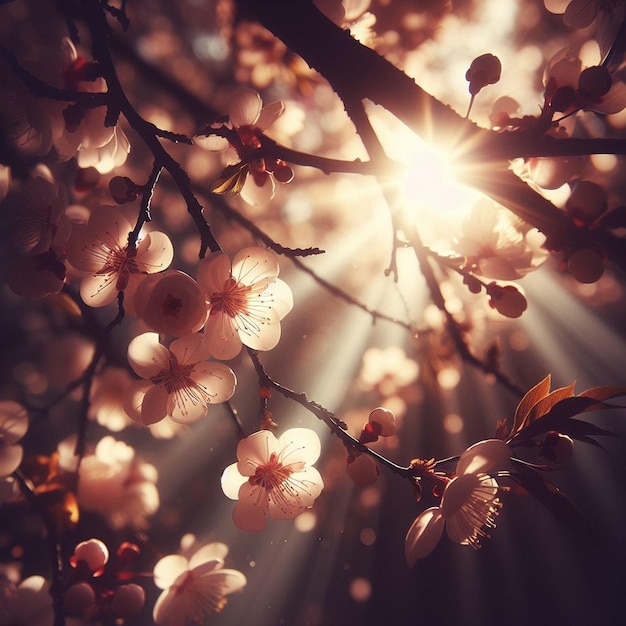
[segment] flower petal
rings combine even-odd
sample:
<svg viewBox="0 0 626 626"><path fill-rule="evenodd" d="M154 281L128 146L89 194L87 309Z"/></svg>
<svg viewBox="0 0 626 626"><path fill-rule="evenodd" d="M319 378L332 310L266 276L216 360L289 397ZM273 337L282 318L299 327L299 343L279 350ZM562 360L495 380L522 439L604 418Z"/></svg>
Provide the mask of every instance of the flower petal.
<svg viewBox="0 0 626 626"><path fill-rule="evenodd" d="M228 400L233 396L236 385L236 377L233 371L226 364L211 362L205 362L196 364L191 374L191 378L202 390L208 396L207 401L211 404L224 402Z"/></svg>
<svg viewBox="0 0 626 626"><path fill-rule="evenodd" d="M221 479L221 486L224 493L227 497L233 500L238 500L239 496L239 491L243 483L248 482L248 477L243 475L239 472L237 463L233 463L226 468L223 473Z"/></svg>
<svg viewBox="0 0 626 626"><path fill-rule="evenodd" d="M239 500L233 510L233 520L236 526L242 530L250 532L258 532L264 529L266 522L267 494L266 490L257 485L252 485L247 481L241 485L239 493Z"/></svg>
<svg viewBox="0 0 626 626"><path fill-rule="evenodd" d="M142 402L141 417L142 424L148 425L156 423L168 415L167 408L167 404L169 395L165 387L153 385L146 393Z"/></svg>
<svg viewBox="0 0 626 626"><path fill-rule="evenodd" d="M231 276L231 263L227 256L221 252L215 252L202 259L199 263L197 271L197 280L205 293L209 296L216 292L221 292L224 288L224 284Z"/></svg>
<svg viewBox="0 0 626 626"><path fill-rule="evenodd" d="M259 247L249 247L241 250L234 256L232 266L232 274L233 278L244 285L251 286L256 284L266 279L274 280L279 275L279 267L277 255L271 250Z"/></svg>
<svg viewBox="0 0 626 626"><path fill-rule="evenodd" d="M323 480L317 469L313 467L307 467L300 471L296 471L292 474L278 486L268 491L267 513L274 519L292 519L307 509L313 506L315 500L323 489Z"/></svg>
<svg viewBox="0 0 626 626"><path fill-rule="evenodd" d="M300 462L310 466L318 460L321 450L321 445L319 437L315 431L307 428L293 428L284 432L278 440L277 447L280 451L279 456L279 460L283 465L287 465Z"/></svg>
<svg viewBox="0 0 626 626"><path fill-rule="evenodd" d="M153 570L154 584L161 589L166 589L172 585L181 574L185 573L189 569L187 559L181 555L173 554L161 558L155 565Z"/></svg>
<svg viewBox="0 0 626 626"><path fill-rule="evenodd" d="M462 453L457 464L456 473L459 475L487 472L493 469L502 469L508 464L511 453L509 446L503 441L499 439L489 439L474 444Z"/></svg>
<svg viewBox="0 0 626 626"><path fill-rule="evenodd" d="M135 372L144 379L149 379L157 375L164 369L168 368L169 364L170 352L166 347L160 344L158 334L149 332L137 336L129 343L128 350L128 359L129 363Z"/></svg>
<svg viewBox="0 0 626 626"><path fill-rule="evenodd" d="M260 96L257 92L250 89L243 88L236 91L231 102L229 109L229 117L232 124L235 128L248 125L255 125L258 120L262 105L262 101Z"/></svg>
<svg viewBox="0 0 626 626"><path fill-rule="evenodd" d="M228 360L237 356L240 352L242 348L242 342L231 317L220 311L209 315L204 328L204 335L207 348L214 357L221 360Z"/></svg>
<svg viewBox="0 0 626 626"><path fill-rule="evenodd" d="M139 271L151 274L167 269L173 260L174 250L170 239L165 233L154 231L143 236L138 243L135 259Z"/></svg>
<svg viewBox="0 0 626 626"><path fill-rule="evenodd" d="M255 125L259 130L264 131L272 125L283 113L285 109L284 101L275 101L268 104L262 108Z"/></svg>
<svg viewBox="0 0 626 626"><path fill-rule="evenodd" d="M192 570L205 563L212 561L224 561L229 551L228 546L220 542L213 542L203 546L193 554L189 562L189 569Z"/></svg>
<svg viewBox="0 0 626 626"><path fill-rule="evenodd" d="M269 202L273 197L275 193L275 184L273 176L266 174L262 185L257 184L254 176L248 175L240 193L241 198L247 203L254 206L260 206Z"/></svg>
<svg viewBox="0 0 626 626"><path fill-rule="evenodd" d="M175 356L181 365L194 364L210 359L210 353L202 334L196 333L192 333L181 337L172 342L169 347L169 351Z"/></svg>
<svg viewBox="0 0 626 626"><path fill-rule="evenodd" d="M436 546L442 535L445 523L443 516L439 507L432 507L422 512L414 521L407 533L405 540L405 555L406 561L409 567L413 567L418 559L428 556Z"/></svg>
<svg viewBox="0 0 626 626"><path fill-rule="evenodd" d="M18 445L8 445L10 446L0 445L0 478L5 478L14 472L19 466L22 460L23 454L22 446Z"/></svg>
<svg viewBox="0 0 626 626"><path fill-rule="evenodd" d="M254 433L239 442L237 449L238 467L239 472L244 476L253 476L258 466L266 464L271 454L279 451L278 446L278 442L274 434L267 430L262 430Z"/></svg>

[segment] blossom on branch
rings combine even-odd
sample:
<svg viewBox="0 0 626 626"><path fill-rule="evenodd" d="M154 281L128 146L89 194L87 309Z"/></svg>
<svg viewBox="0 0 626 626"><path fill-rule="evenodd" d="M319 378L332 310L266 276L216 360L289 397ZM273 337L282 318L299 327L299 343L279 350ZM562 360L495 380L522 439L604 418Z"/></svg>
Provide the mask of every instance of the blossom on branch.
<svg viewBox="0 0 626 626"><path fill-rule="evenodd" d="M136 246L130 245L128 239L133 227L120 210L113 206L102 206L92 212L87 224L74 224L72 234L67 244L67 259L76 268L90 273L81 281L80 293L83 300L87 305L94 307L102 307L114 301L120 291L124 291L125 301L130 306L139 283L149 274L165 270L173 260L173 247L168 235L157 231L144 234L139 238Z"/></svg>
<svg viewBox="0 0 626 626"><path fill-rule="evenodd" d="M254 247L243 249L236 254L231 264L227 256L220 252L214 253L199 262L197 280L204 292L209 314L204 330L205 339L212 355L220 359L231 359L238 355L244 345L256 350L270 350L276 346L281 336L280 322L293 307L293 298L289 286L278 278L279 267L276 255L269 250Z"/></svg>
<svg viewBox="0 0 626 626"><path fill-rule="evenodd" d="M263 134L284 112L284 102L276 101L263 107L260 95L251 89L240 89L234 94L229 110L229 120L235 132L228 141L222 137L211 136L205 144L211 149L224 150L230 145L237 157L228 159L232 166L228 167L212 187L212 191L219 193L230 191L240 194L243 200L252 205L261 205L271 200L275 192L275 181L286 183L293 179L293 171L283 160L266 156L254 158L255 152L262 147Z"/></svg>
<svg viewBox="0 0 626 626"><path fill-rule="evenodd" d="M21 296L31 298L40 298L52 293L57 293L62 289L66 275L66 268L63 262L63 246L71 233L71 224L65 213L68 198L62 188L41 177L23 181L12 189L2 203L0 210L2 222L2 235L11 253L6 272L7 283L13 292Z"/></svg>
<svg viewBox="0 0 626 626"><path fill-rule="evenodd" d="M233 510L233 520L238 527L247 531L261 531L265 526L267 516L276 519L293 519L312 505L323 489L323 480L317 469L311 466L318 460L321 450L320 439L313 430L302 428L294 428L284 432L278 439L268 430L258 431L240 441L237 448L238 461L225 469L222 476L222 488L226 496L238 501Z"/></svg>
<svg viewBox="0 0 626 626"><path fill-rule="evenodd" d="M246 577L238 570L223 568L229 547L222 543L215 542L203 546L188 559L179 554L166 555L156 563L153 573L155 585L163 591L156 602L153 611L153 618L157 624L168 626L185 626L190 623L202 623L206 616L221 612L227 601L225 596L241 590L246 584Z"/></svg>
<svg viewBox="0 0 626 626"><path fill-rule="evenodd" d="M221 363L207 361L210 355L200 334L186 335L175 340L168 348L160 344L157 333L146 333L132 339L128 348L129 363L136 373L144 379L133 384L127 391L126 410L133 419L145 425L153 424L168 416L175 422L189 424L206 416L209 404L224 402L231 398L235 390L236 380L234 372L227 366Z"/></svg>
<svg viewBox="0 0 626 626"><path fill-rule="evenodd" d="M547 251L541 247L545 238L535 229L531 229L525 234L516 228L511 212L486 199L476 203L463 223L463 235L458 239L455 250L467 258L467 265L476 273L485 277L503 280L512 280L520 278L539 267L547 257Z"/></svg>
<svg viewBox="0 0 626 626"><path fill-rule="evenodd" d="M460 456L456 469L456 477L446 483L442 497L440 506L428 508L419 515L408 530L405 541L405 554L408 566L412 567L418 559L428 556L439 542L445 526L449 538L458 543L476 548L480 547L480 540L489 536L485 529L495 528L495 520L502 505L497 495L502 488L487 472L503 466L510 458L510 450L506 443L498 439L492 439L479 442L471 446Z"/></svg>
<svg viewBox="0 0 626 626"><path fill-rule="evenodd" d="M136 457L134 448L107 435L99 441L93 453L85 456L82 460L79 470L78 504L82 508L100 514L112 528L119 529L129 526L145 529L148 525L146 518L158 510L159 504L159 495L155 485L158 477L156 468ZM60 447L60 464L66 469L71 469L75 463L73 452L66 443Z"/></svg>

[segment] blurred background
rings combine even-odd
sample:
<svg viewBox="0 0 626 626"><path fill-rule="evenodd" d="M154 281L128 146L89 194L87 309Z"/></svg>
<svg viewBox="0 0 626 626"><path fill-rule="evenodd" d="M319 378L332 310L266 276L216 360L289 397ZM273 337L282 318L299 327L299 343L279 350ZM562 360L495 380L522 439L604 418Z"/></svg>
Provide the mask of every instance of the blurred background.
<svg viewBox="0 0 626 626"><path fill-rule="evenodd" d="M141 565L149 572L159 556L175 552L184 534L229 545L228 565L246 574L248 586L206 624L270 626L340 626L348 624L615 625L624 623L626 480L623 438L602 438L605 450L577 443L573 460L550 477L568 495L584 520L561 521L518 488L506 494L497 527L477 552L444 539L431 555L409 570L404 561L404 535L418 512L436 502L427 492L419 505L408 483L384 468L375 484L360 489L346 476L346 449L312 414L275 392L268 405L280 431L295 425L313 428L323 440L320 469L326 486L313 508L292 521L271 521L259 535L240 531L231 523L232 502L223 495L218 477L235 460L238 430L226 406L212 406L209 416L191 427L143 429L112 409L92 410L86 436L89 451L106 435L125 442L158 471L159 507L143 527L113 527L100 512L84 511L64 542L68 555L77 541L97 536L113 548L126 540L142 546ZM458 357L410 250L398 250L398 281L384 274L391 257L392 228L384 199L374 179L352 174L327 174L294 165L295 178L262 207L248 206L238 197L211 195L209 187L225 166L220 156L201 147L166 144L167 149L186 170L220 246L229 254L259 241L233 211L284 247L320 247L326 253L298 261L280 257L281 276L293 289L295 308L283 321L279 347L259 356L271 378L334 411L357 437L372 408L386 406L395 412L400 430L373 447L401 466L416 458L446 458L495 433L497 421L512 416L520 396ZM190 135L225 113L237 86L256 88L265 103L283 99L286 112L267 133L280 143L304 152L348 160L368 158L340 101L325 81L260 25L244 20L230 0L133 0L125 6L131 23L126 33L116 26L109 42L120 80L137 112L161 128ZM521 115L537 115L543 100L543 68L556 52L569 46L590 66L600 59L595 25L577 31L564 25L562 15L549 12L542 1L347 0L343 3L319 3L327 14L412 77L429 92L464 115L470 99L464 74L475 56L489 52L502 60L502 80L477 96L470 118L487 128L494 100L505 95L518 100ZM593 284L579 284L552 258L519 281L530 306L518 320L507 319L489 307L485 294L471 294L453 272L438 271L441 291L477 355L498 354L501 370L523 390L551 374L554 388L576 382L577 393L594 386L623 384L626 361L624 273L611 267ZM28 462L52 455L60 442L76 433L82 409L80 389L64 393L89 365L98 332L116 315L115 307L78 312L65 294L38 300L20 299L3 284L0 293L0 397L25 403L32 423L22 442ZM382 110L368 109L389 154L407 165L405 210L429 247L449 250L478 194L447 179L444 160ZM14 1L0 6L0 39L16 58L25 59L68 36L61 2ZM27 505L6 503L0 510L0 564L8 576L51 575L40 519ZM71 204L90 208L111 202L107 186L113 174L146 181L153 159L123 118L120 122L132 145L126 164L106 174L41 157L57 181L67 187ZM174 266L195 276L200 240L177 188L165 173L154 192L152 229L166 231L175 244ZM247 434L259 429L259 388L252 365L244 352L230 363L239 382L232 402ZM624 157L604 155L587 158L582 174L607 188L610 208L624 205ZM126 344L143 326L130 316L109 335L104 369L119 371L112 388L129 384ZM624 136L626 114L578 116L574 132L580 136ZM584 417L618 434L626 434L624 409ZM148 624L158 589L146 578L147 609L127 624ZM547 195L560 207L570 193L566 184ZM316 277L337 287L347 298L325 289ZM368 310L378 311L393 319L375 319Z"/></svg>

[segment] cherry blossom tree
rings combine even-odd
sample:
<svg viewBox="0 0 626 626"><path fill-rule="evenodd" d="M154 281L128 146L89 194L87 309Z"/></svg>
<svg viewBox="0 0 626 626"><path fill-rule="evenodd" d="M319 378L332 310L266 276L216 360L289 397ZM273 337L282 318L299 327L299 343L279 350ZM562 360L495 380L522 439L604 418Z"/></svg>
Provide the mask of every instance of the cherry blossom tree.
<svg viewBox="0 0 626 626"><path fill-rule="evenodd" d="M304 624L617 624L624 620L620 569L626 556L624 457L626 208L626 4L611 0L188 0L177 2L134 0L0 1L0 220L1 224L0 423L0 624L97 625Z"/></svg>

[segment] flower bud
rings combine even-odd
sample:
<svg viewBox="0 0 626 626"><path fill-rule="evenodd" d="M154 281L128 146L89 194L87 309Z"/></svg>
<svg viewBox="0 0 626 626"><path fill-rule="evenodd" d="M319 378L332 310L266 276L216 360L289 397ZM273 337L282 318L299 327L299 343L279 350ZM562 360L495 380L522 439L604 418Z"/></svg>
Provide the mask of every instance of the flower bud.
<svg viewBox="0 0 626 626"><path fill-rule="evenodd" d="M78 614L82 613L89 608L95 603L95 593L91 585L85 582L80 582L69 587L64 594L64 607L67 612L71 614Z"/></svg>
<svg viewBox="0 0 626 626"><path fill-rule="evenodd" d="M573 450L574 442L570 437L556 431L549 431L546 435L540 447L540 455L544 457L552 463L560 465L570 460L573 455Z"/></svg>
<svg viewBox="0 0 626 626"><path fill-rule="evenodd" d="M396 430L395 416L393 412L387 409L380 407L378 407L371 412L369 416L369 423L373 425L377 423L380 427L379 434L385 437L395 434Z"/></svg>
<svg viewBox="0 0 626 626"><path fill-rule="evenodd" d="M114 201L118 204L125 204L136 200L139 195L140 191L139 187L130 178L123 176L114 176L109 183L109 191Z"/></svg>
<svg viewBox="0 0 626 626"><path fill-rule="evenodd" d="M487 294L490 296L489 305L503 315L507 317L514 318L520 317L527 307L527 302L525 297L515 286L511 285L501 286L492 281L486 288Z"/></svg>
<svg viewBox="0 0 626 626"><path fill-rule="evenodd" d="M373 484L377 479L380 474L380 469L376 461L370 456L366 454L359 454L357 457L348 457L347 473L357 486L364 487Z"/></svg>
<svg viewBox="0 0 626 626"><path fill-rule="evenodd" d="M78 544L75 548L73 556L73 560L77 563L84 560L91 572L96 572L105 566L109 559L109 552L107 547L100 539L92 538Z"/></svg>
<svg viewBox="0 0 626 626"><path fill-rule="evenodd" d="M111 611L116 618L125 619L137 613L142 609L145 602L145 592L142 587L133 583L120 586L114 593L110 607Z"/></svg>
<svg viewBox="0 0 626 626"><path fill-rule="evenodd" d="M466 73L465 77L469 83L469 90L470 94L475 95L484 87L489 84L493 84L499 81L501 73L501 62L497 57L489 53L480 56L474 59Z"/></svg>
<svg viewBox="0 0 626 626"><path fill-rule="evenodd" d="M581 283L594 283L603 275L606 265L606 256L602 251L594 248L579 248L569 255L566 261L566 266L568 273Z"/></svg>
<svg viewBox="0 0 626 626"><path fill-rule="evenodd" d="M589 225L607 210L608 204L608 195L605 189L596 183L588 180L582 180L575 186L566 203L565 210L576 223L581 226Z"/></svg>

